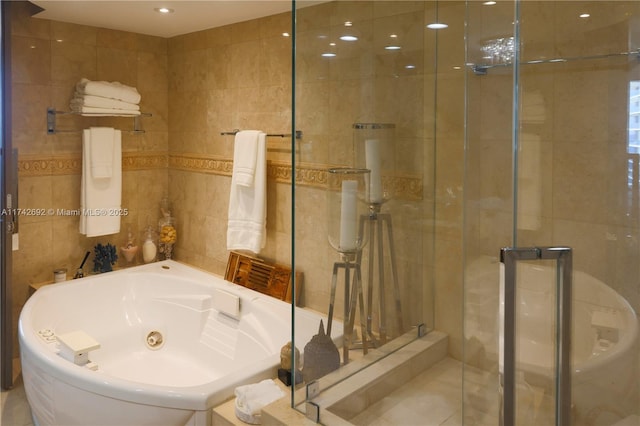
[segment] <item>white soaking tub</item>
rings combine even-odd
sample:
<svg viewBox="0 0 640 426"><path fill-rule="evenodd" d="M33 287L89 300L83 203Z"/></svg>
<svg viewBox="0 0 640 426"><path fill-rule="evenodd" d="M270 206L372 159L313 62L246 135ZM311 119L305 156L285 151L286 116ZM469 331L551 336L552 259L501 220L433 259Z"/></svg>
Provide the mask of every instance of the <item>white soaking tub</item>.
<svg viewBox="0 0 640 426"><path fill-rule="evenodd" d="M206 425L211 423L211 408L232 397L234 388L240 385L277 377L281 347L291 340L291 305L226 281L219 277L173 261L155 263L43 287L28 300L20 314L19 333L24 384L35 422L40 425ZM308 342L318 330L321 316L313 312L296 308L296 342ZM89 364L78 365L62 343L71 333L82 336L78 342L67 343L82 353L83 339L98 342L99 348L88 351Z"/></svg>
<svg viewBox="0 0 640 426"><path fill-rule="evenodd" d="M605 283L584 272L574 270L572 286L572 333L571 337L572 395L574 424L586 425L612 424L629 415L637 414L639 395L638 378L640 374L638 362L639 328L637 315L627 300ZM519 261L517 271L516 368L524 388L553 397L555 342L555 263ZM486 256L476 259L466 270L466 303L465 336L469 342L474 341L489 362L496 362L498 355L498 324L500 276L498 259ZM552 412L545 418L554 419ZM481 365L483 360L473 360Z"/></svg>

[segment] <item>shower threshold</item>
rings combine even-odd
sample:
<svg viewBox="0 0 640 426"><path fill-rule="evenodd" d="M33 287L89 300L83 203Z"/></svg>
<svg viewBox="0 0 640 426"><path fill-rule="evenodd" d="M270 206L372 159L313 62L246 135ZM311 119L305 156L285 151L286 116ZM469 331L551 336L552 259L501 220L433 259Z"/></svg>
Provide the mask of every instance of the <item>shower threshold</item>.
<svg viewBox="0 0 640 426"><path fill-rule="evenodd" d="M370 352L370 356L381 358L371 365L368 355L353 361L319 380L322 392L311 400L319 408L320 424L334 426L355 424L350 421L355 419L376 403L400 388L417 375L429 369L448 356L448 335L437 331L433 331L422 337L416 339L414 333L408 333L381 347ZM273 424L288 424L295 419L291 416L301 416L295 421L299 422L305 415L306 405L303 403L296 407L296 411L288 409L288 412L283 419L284 406L273 404L263 410L263 418L273 420ZM302 389L296 392L296 401L304 401L306 389ZM372 353L376 351L388 352L388 354Z"/></svg>

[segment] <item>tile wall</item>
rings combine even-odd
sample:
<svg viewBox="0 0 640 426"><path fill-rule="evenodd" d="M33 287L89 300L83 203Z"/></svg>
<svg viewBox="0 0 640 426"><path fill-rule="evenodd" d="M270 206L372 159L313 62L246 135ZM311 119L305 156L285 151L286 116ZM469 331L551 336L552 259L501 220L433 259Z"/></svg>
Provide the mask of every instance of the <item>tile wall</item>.
<svg viewBox="0 0 640 426"><path fill-rule="evenodd" d="M19 216L19 249L13 252L13 280L14 316L16 323L22 305L27 297L30 284L53 281L53 269L66 268L71 279L87 251L92 251L97 243L122 245L130 224L132 229L141 230L147 222L156 224L159 212L158 207L162 197L168 195L167 154L168 146L168 66L167 41L161 38L47 20L31 18L28 2L13 2L11 15L12 37L12 146L18 150L19 209L54 209L42 216ZM141 109L154 115L143 119L144 135L123 132L123 182L122 205L130 213L122 218L121 234L111 236L88 238L78 233L79 217L58 214L58 209L76 209L80 208L81 136L77 131L95 124L123 129L133 129L133 120L128 118L92 118L64 116L57 119L57 129L74 131L48 135L46 125L46 111L48 107L68 111L75 84L82 77L94 80L118 81L138 88L142 96ZM93 268L91 256L85 267L85 274Z"/></svg>
<svg viewBox="0 0 640 426"><path fill-rule="evenodd" d="M81 140L79 134L46 135L45 108L66 109L77 79L117 80L138 88L142 95L141 109L154 115L143 119L144 135L123 134L124 159L123 206L129 209L121 234L103 238L84 238L77 231L78 217L21 218L20 249L14 252L14 289L16 319L31 283L51 281L53 268L66 267L71 275L84 255L98 242L122 243L129 223L137 235L158 219L160 200L168 194L179 232L174 258L216 273L223 273L226 265L226 219L234 137L219 134L236 129L257 128L273 134L291 132L291 40L282 33L291 31L291 14L283 14L167 39L32 18L23 6L15 8L13 59L13 143L19 150L20 208L79 208ZM301 303L321 311L327 311L331 266L338 259L326 240L325 197L324 181L327 165L349 164L354 136L352 122L390 122L396 124L396 195L386 208L392 211L405 326L422 321L433 327L433 304L451 307L435 312L442 317L442 329L459 336L461 313L460 297L462 157L461 118L457 97L447 97L449 115L439 116L438 136L449 141L436 153L434 142L435 33L416 30L435 13L427 2L354 2L337 2L303 9L298 12L299 50L296 95L299 114L296 125L304 134L296 143L296 265L305 275ZM291 264L292 196L289 139L268 138L268 240L261 257ZM361 48L347 47L337 62L321 62L314 52L316 36L325 31L337 31L348 17L356 19L363 33ZM393 73L402 62L392 55L373 53L386 42L386 31L402 27L407 49L403 58L419 64L418 71ZM132 124L126 119L60 117L59 128L80 129L94 124L126 128ZM463 86L461 71L439 71L439 89L458 97ZM434 161L443 161L451 166L436 169ZM436 276L441 284L434 295L433 283ZM435 267L433 256L447 262ZM454 337L452 347L460 347Z"/></svg>
<svg viewBox="0 0 640 426"><path fill-rule="evenodd" d="M291 38L282 34L291 32L291 15L287 13L175 37L168 40L169 74L169 191L180 234L180 242L176 248L176 257L191 264L220 274L224 273L228 255L226 248L226 227L234 137L220 134L238 129L255 129L274 134L291 134ZM268 150L267 243L260 256L286 264L291 264L291 202L289 138L269 137Z"/></svg>

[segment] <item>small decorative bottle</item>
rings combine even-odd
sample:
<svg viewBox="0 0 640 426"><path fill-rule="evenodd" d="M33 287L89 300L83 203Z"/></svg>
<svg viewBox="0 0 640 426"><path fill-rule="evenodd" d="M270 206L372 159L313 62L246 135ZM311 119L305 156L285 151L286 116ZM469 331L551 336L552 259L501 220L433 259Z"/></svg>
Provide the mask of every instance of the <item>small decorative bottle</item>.
<svg viewBox="0 0 640 426"><path fill-rule="evenodd" d="M139 246L135 244L135 238L130 225L128 227L126 244L120 248L127 263L130 263L134 261L137 253L139 249Z"/></svg>
<svg viewBox="0 0 640 426"><path fill-rule="evenodd" d="M172 257L173 246L177 240L177 233L174 219L171 215L168 199L164 198L161 204L161 210L162 216L159 222L159 251L164 255L164 259L171 259Z"/></svg>
<svg viewBox="0 0 640 426"><path fill-rule="evenodd" d="M150 263L156 260L157 251L156 238L156 234L152 226L148 225L144 233L142 248L143 259L144 263Z"/></svg>

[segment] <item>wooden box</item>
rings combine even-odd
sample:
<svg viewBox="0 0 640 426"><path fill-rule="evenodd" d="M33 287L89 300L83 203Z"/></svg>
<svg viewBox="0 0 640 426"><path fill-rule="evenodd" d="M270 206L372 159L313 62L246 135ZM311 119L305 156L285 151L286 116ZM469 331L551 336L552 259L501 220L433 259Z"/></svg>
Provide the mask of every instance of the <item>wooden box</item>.
<svg viewBox="0 0 640 426"><path fill-rule="evenodd" d="M277 264L269 263L261 259L244 254L232 251L230 253L225 274L225 280L251 289L259 292L291 303L293 291L293 274L290 267ZM295 281L296 287L296 305L299 298L299 293L302 281L302 273L296 273L296 277Z"/></svg>

